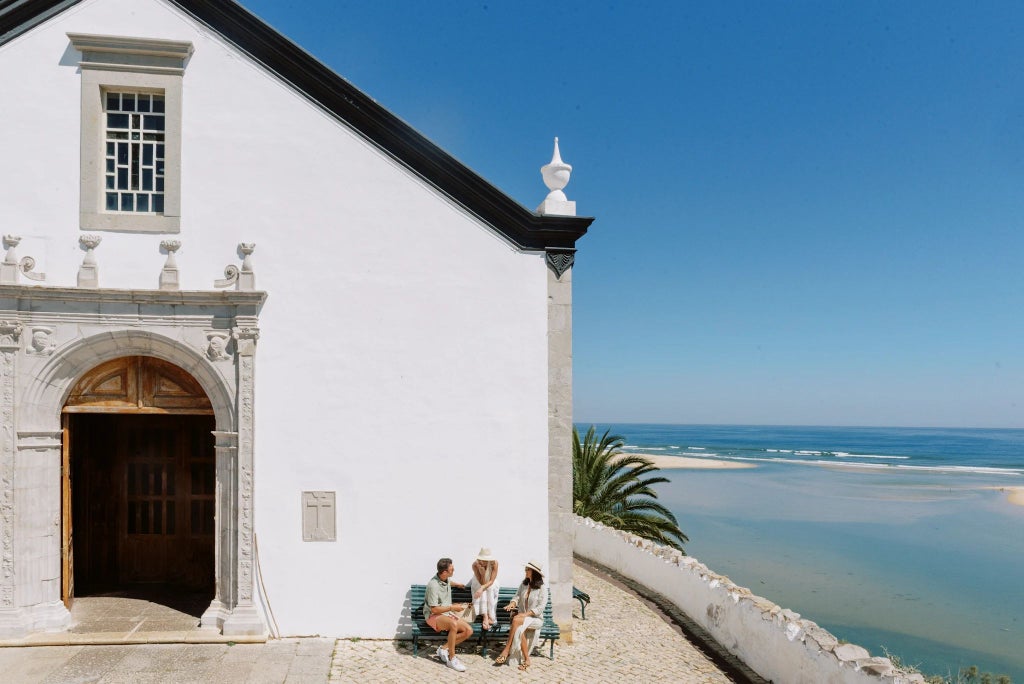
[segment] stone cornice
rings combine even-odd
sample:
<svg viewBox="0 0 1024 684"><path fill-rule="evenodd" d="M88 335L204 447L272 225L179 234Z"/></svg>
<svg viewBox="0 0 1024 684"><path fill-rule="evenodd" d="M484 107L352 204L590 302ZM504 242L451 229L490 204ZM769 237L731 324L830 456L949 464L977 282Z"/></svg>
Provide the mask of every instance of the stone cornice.
<svg viewBox="0 0 1024 684"><path fill-rule="evenodd" d="M261 307L268 297L265 291L167 291L143 289L88 289L72 287L43 287L23 285L0 285L0 300L72 301L76 302L113 303L148 305L234 306L242 306Z"/></svg>
<svg viewBox="0 0 1024 684"><path fill-rule="evenodd" d="M81 52L90 52L143 55L147 56L171 58L183 61L193 53L192 43L188 41L177 41L171 40L73 33L67 35L75 49Z"/></svg>

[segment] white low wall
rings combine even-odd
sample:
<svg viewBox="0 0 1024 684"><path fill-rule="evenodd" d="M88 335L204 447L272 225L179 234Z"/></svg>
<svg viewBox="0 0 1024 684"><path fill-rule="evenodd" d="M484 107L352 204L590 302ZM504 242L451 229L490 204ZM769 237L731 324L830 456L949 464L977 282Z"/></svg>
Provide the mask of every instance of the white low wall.
<svg viewBox="0 0 1024 684"><path fill-rule="evenodd" d="M662 595L702 627L718 642L762 677L780 684L922 684L923 675L897 672L888 658L872 657L864 648L851 644L839 644L834 636L813 622L792 611L784 609L715 573L695 559L678 551L596 523L589 519L576 517L574 553L600 564Z"/></svg>

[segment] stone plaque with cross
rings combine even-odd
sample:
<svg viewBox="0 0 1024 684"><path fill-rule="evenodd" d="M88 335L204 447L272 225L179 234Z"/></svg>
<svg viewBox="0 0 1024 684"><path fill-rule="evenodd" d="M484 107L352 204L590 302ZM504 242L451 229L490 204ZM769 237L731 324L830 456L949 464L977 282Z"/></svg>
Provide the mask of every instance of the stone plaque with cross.
<svg viewBox="0 0 1024 684"><path fill-rule="evenodd" d="M336 499L334 491L303 491L302 496L302 521L303 541L336 541Z"/></svg>

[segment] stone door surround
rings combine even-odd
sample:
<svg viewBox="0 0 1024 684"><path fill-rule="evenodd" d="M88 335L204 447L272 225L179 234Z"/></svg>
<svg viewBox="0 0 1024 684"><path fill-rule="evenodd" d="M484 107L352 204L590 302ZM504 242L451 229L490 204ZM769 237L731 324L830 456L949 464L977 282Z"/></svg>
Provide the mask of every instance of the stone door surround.
<svg viewBox="0 0 1024 684"><path fill-rule="evenodd" d="M255 358L259 314L267 295L261 291L169 291L59 288L2 284L0 288L0 639L20 638L31 632L68 629L71 617L61 600L61 413L73 388L87 372L105 362L125 356L152 356L178 366L195 380L209 399L215 420L216 486L215 598L202 617L202 626L219 628L225 636L263 635L268 631L254 601L253 490Z"/></svg>

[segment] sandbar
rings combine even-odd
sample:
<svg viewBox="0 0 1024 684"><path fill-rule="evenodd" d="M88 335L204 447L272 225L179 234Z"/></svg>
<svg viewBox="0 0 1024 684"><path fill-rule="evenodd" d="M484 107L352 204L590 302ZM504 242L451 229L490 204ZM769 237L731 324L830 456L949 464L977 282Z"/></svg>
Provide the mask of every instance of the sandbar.
<svg viewBox="0 0 1024 684"><path fill-rule="evenodd" d="M989 487L988 489L998 490L998 491L1007 493L1007 501L1012 504L1020 506L1024 506L1024 486L1000 486L998 487Z"/></svg>
<svg viewBox="0 0 1024 684"><path fill-rule="evenodd" d="M701 458L635 453L631 452L627 455L639 455L653 462L656 467L662 469L715 469L724 470L756 468L755 464L732 461Z"/></svg>

